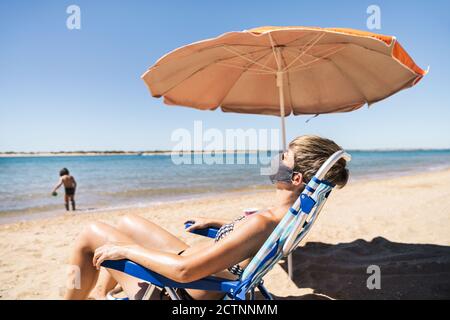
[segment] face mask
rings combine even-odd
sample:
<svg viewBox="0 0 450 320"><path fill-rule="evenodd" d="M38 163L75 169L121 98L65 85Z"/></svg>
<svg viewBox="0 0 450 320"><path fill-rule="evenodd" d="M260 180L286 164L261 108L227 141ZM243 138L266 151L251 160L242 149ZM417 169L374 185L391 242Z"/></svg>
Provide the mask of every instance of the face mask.
<svg viewBox="0 0 450 320"><path fill-rule="evenodd" d="M276 155L272 161L271 165L273 174L272 173L269 177L272 183L274 184L278 182L291 183L293 174L295 173L292 168L290 168L282 163L280 155Z"/></svg>

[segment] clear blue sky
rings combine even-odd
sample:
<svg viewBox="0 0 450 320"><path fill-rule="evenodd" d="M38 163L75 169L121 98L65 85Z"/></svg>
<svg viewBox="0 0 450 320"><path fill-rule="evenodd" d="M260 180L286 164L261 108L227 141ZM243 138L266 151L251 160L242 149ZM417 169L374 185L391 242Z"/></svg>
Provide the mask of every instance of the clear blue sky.
<svg viewBox="0 0 450 320"><path fill-rule="evenodd" d="M161 100L151 97L139 76L163 54L188 43L216 36L228 31L248 29L265 25L296 25L366 29L367 7L373 3L381 7L381 29L379 33L395 35L421 68L431 67L430 73L417 85L371 107L344 114L322 115L305 124L306 116L287 118L288 138L307 133L319 134L333 139L346 148L450 148L450 1L440 1L321 1L124 1L13 1L0 1L0 151L114 150L136 150L170 149L174 144L170 140L171 132L177 128L193 129L193 120L203 120L205 128L216 128L223 130L230 128L278 128L280 119L274 117L197 111L189 108L164 106ZM67 30L66 25L66 7L76 3L81 9L81 30Z"/></svg>

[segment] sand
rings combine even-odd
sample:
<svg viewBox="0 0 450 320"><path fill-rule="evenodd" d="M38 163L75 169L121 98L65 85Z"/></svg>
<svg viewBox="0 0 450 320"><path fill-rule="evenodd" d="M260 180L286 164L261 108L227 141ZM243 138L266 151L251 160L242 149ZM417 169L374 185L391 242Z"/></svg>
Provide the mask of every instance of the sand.
<svg viewBox="0 0 450 320"><path fill-rule="evenodd" d="M334 191L306 240L294 253L294 282L287 275L286 263L282 262L265 276L265 285L277 299L450 299L450 170L377 180L352 182L343 189ZM91 221L98 220L114 224L122 216L128 213L140 214L159 224L191 244L202 241L201 237L183 232L183 223L188 217L199 215L232 218L241 213L243 209L250 207L263 208L268 205L273 191L223 193L218 196L164 204L146 208L138 208L97 213L63 215L58 217L10 224L0 226L0 299L60 299L65 283L65 271L71 247L78 233ZM366 283L369 276L366 269L371 265L379 265L381 274L381 289L368 290Z"/></svg>

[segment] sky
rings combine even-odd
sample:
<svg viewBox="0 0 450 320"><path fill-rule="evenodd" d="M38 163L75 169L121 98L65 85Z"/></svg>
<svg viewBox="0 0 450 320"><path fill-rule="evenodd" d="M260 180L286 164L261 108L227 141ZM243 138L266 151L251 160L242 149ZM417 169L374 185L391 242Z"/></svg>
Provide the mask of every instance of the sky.
<svg viewBox="0 0 450 320"><path fill-rule="evenodd" d="M177 143L171 140L171 133L180 128L193 130L195 120L202 120L204 129L267 129L279 127L279 118L271 116L248 115L194 110L189 108L164 106L161 99L152 98L140 77L158 58L177 47L232 31L238 31L266 25L292 25L353 28L367 30L367 8L371 5L378 5L381 11L381 29L371 31L395 36L419 66L425 69L430 66L430 73L418 84L370 107L366 106L354 112L318 116L306 123L309 116L291 116L286 121L288 140L303 134L316 134L333 139L346 149L450 148L450 2L445 0L425 1L383 1L379 0L331 1L239 1L235 0L217 1L103 1L61 0L45 1L5 0L0 2L0 151L146 150L171 149ZM66 25L67 7L74 4L81 9L81 29L69 30Z"/></svg>

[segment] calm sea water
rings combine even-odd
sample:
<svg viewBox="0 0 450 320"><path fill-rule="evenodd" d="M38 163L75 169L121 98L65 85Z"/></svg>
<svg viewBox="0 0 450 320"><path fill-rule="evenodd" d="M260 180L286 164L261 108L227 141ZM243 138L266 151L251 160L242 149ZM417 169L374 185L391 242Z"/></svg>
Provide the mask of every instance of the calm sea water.
<svg viewBox="0 0 450 320"><path fill-rule="evenodd" d="M163 201L180 200L184 198L218 193L233 190L262 189L271 187L269 179L260 173L262 155L254 154L235 154L232 159L235 164L191 164L175 165L169 155L135 156L104 156L26 157L0 158L0 223L14 216L30 217L45 212L62 212L64 190L60 189L57 197L50 196L50 192L58 180L59 169L66 166L78 182L76 198L80 211L98 210L117 207L136 206L143 206ZM401 175L450 167L450 150L438 150L434 151L350 151L353 158L349 165L352 180ZM199 159L202 155L192 155L192 163ZM238 160L246 163L237 165Z"/></svg>

